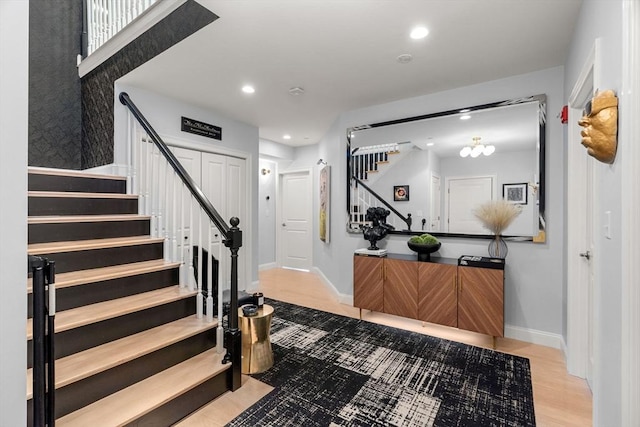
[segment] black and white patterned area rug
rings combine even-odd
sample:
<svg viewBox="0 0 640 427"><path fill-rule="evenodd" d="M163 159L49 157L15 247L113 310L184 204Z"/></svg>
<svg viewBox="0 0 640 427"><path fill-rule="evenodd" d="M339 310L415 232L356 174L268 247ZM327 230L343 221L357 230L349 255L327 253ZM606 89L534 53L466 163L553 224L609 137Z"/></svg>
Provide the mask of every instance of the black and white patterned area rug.
<svg viewBox="0 0 640 427"><path fill-rule="evenodd" d="M271 338L275 362L271 370L253 377L276 388L230 423L228 427L347 426L535 426L535 421L529 363L528 359L315 310L273 300L267 300L275 309L272 325Z"/></svg>

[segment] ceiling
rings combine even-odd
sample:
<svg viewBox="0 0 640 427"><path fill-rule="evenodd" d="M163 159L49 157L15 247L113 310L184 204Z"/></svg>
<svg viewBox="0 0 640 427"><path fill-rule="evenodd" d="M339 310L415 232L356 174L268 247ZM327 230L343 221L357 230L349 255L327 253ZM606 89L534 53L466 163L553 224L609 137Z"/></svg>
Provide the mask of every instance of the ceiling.
<svg viewBox="0 0 640 427"><path fill-rule="evenodd" d="M221 18L124 77L125 83L144 88L258 127L260 138L294 146L314 144L320 140L340 113L351 110L530 72L564 64L574 27L582 0L197 0ZM421 40L411 40L408 33L416 24L429 28L429 35ZM249 95L240 91L244 84L253 84L256 93ZM407 63L397 62L397 56L409 53L413 59ZM303 87L304 94L294 96L288 92L293 87ZM291 135L291 140L282 139L285 134Z"/></svg>

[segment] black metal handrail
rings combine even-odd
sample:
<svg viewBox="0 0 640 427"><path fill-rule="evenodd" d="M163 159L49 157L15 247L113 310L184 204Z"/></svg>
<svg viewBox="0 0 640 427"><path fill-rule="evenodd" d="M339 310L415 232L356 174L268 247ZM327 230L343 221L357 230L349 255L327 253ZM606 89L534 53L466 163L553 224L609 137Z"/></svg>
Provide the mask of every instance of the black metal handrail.
<svg viewBox="0 0 640 427"><path fill-rule="evenodd" d="M231 250L231 278L229 322L229 327L226 332L227 351L222 363L233 362L229 384L230 388L235 391L241 384L241 337L238 325L238 278L237 263L238 251L242 244L242 231L238 228L239 219L235 217L230 219L231 227L227 224L211 203L204 193L178 160L130 98L126 92L120 92L119 99L121 103L126 106L151 139L160 152L171 166L212 222L224 237L224 245Z"/></svg>
<svg viewBox="0 0 640 427"><path fill-rule="evenodd" d="M412 221L411 214L407 214L407 218L398 211L390 204L373 190L364 183L363 181L352 175L352 179L356 181L356 183L364 188L396 215L405 222L409 231L411 230Z"/></svg>
<svg viewBox="0 0 640 427"><path fill-rule="evenodd" d="M29 256L28 260L32 277L32 295L33 315L32 322L33 332L32 336L33 350L33 423L35 427L55 427L55 356L54 349L55 327L55 262L41 257Z"/></svg>

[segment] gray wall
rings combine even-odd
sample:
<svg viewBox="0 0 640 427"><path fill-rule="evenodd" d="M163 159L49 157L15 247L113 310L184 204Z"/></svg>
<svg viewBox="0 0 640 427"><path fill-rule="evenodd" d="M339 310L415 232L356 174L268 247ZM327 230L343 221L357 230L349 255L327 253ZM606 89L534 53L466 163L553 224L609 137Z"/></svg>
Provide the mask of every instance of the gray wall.
<svg viewBox="0 0 640 427"><path fill-rule="evenodd" d="M0 305L0 426L23 427L26 423L26 388L25 375L27 363L26 336L27 301L25 293L27 237L27 196L28 104L28 75L29 3L21 0L0 1L0 50L2 57L0 64L0 148L0 197L3 207L0 211L0 286L2 293Z"/></svg>
<svg viewBox="0 0 640 427"><path fill-rule="evenodd" d="M342 114L319 144L318 150L320 157L326 158L334 167L332 171L332 232L330 245L322 245L314 239L314 263L346 299L352 295L352 251L365 245L362 236L349 234L345 231L346 211L345 183L346 179L346 127L441 111L543 93L547 95L547 142L547 241L543 245L524 242L510 242L506 273L505 294L505 322L512 333L522 330L543 332L538 336L551 335L557 346L564 328L563 287L563 211L564 185L563 168L564 162L562 125L555 117L564 103L563 66L541 71L429 95L371 107ZM440 256L457 258L461 255L487 255L488 240L479 240L444 238ZM407 237L389 236L384 243L391 252L411 253L406 246ZM317 189L314 189L314 200L317 200Z"/></svg>
<svg viewBox="0 0 640 427"><path fill-rule="evenodd" d="M593 397L594 401L594 426L621 426L621 386L623 379L621 375L621 336L622 288L621 265L621 211L622 195L620 191L622 180L621 148L619 147L617 160L611 166L597 162L597 170L599 186L595 191L599 199L594 202L598 209L594 212L596 220L606 211L611 211L612 239L604 239L601 234L596 235L595 266L597 273L594 295L595 324L594 331L596 338ZM600 38L602 50L601 89L612 89L617 93L621 92L622 70L622 0L585 0L582 6L566 64L565 75L565 99L569 98L570 93L589 54L592 49L596 38ZM601 230L600 226L596 223L596 230Z"/></svg>
<svg viewBox="0 0 640 427"><path fill-rule="evenodd" d="M261 172L265 168L271 171L266 175L260 173L258 177L259 185L258 213L259 241L259 254L258 265L261 266L273 265L276 261L276 210L277 206L276 189L277 175L278 173L277 162L267 159L261 158L259 162L259 169Z"/></svg>

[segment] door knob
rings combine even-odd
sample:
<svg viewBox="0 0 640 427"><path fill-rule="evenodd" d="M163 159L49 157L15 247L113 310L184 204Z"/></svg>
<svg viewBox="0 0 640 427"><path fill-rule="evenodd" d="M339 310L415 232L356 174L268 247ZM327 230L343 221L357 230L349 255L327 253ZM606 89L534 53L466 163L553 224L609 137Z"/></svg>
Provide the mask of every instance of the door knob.
<svg viewBox="0 0 640 427"><path fill-rule="evenodd" d="M286 227L286 223L282 223L282 226L285 227Z"/></svg>
<svg viewBox="0 0 640 427"><path fill-rule="evenodd" d="M590 251L585 251L587 252L581 253L578 255L580 256L587 259L588 260L590 260L591 256Z"/></svg>

